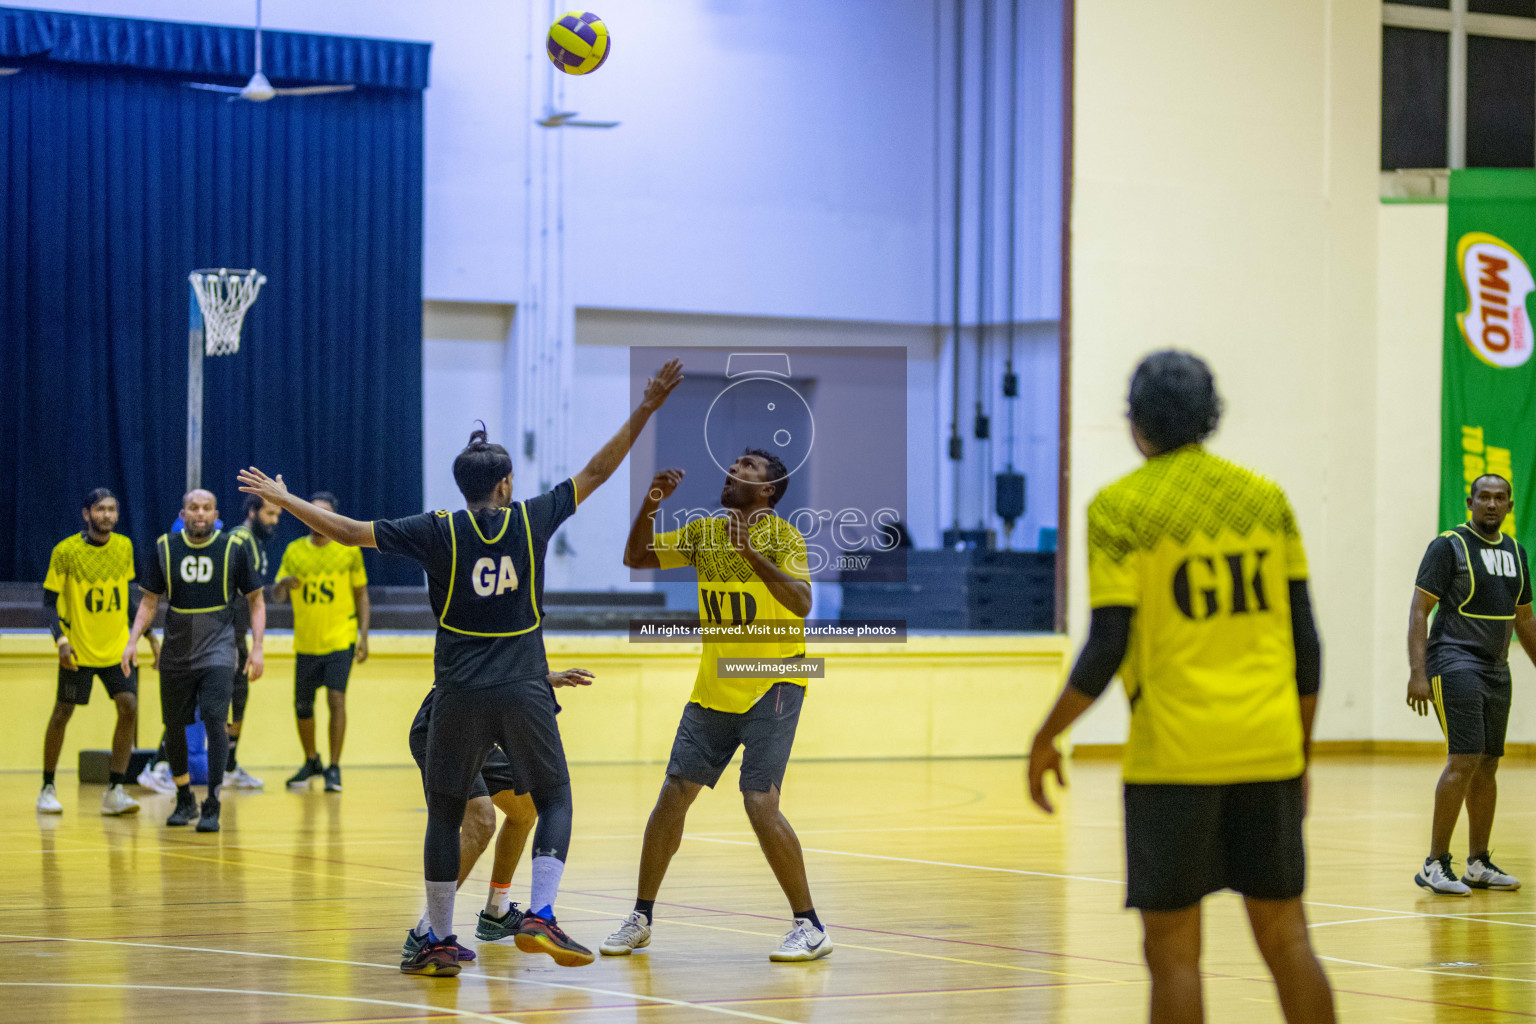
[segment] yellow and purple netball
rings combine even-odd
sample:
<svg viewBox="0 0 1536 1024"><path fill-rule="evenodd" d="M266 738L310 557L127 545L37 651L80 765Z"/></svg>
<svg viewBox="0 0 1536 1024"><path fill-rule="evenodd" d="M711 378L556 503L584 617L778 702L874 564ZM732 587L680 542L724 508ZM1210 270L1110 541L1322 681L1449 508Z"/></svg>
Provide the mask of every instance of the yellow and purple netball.
<svg viewBox="0 0 1536 1024"><path fill-rule="evenodd" d="M607 25L594 12L577 10L565 13L550 26L547 42L547 52L555 67L568 74L581 75L595 71L607 60L611 44Z"/></svg>

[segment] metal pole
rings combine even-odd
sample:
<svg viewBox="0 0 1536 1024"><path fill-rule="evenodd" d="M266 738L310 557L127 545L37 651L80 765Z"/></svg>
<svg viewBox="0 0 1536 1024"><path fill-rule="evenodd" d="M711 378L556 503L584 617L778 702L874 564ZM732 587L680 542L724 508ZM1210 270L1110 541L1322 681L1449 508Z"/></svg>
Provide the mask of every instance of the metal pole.
<svg viewBox="0 0 1536 1024"><path fill-rule="evenodd" d="M1467 71L1467 34L1465 20L1468 9L1468 0L1450 0L1452 26L1449 38L1448 83L1447 156L1449 169L1461 169L1466 167Z"/></svg>
<svg viewBox="0 0 1536 1024"><path fill-rule="evenodd" d="M203 318L194 293L191 300L189 339L188 409L187 430L187 491L201 487L204 329Z"/></svg>

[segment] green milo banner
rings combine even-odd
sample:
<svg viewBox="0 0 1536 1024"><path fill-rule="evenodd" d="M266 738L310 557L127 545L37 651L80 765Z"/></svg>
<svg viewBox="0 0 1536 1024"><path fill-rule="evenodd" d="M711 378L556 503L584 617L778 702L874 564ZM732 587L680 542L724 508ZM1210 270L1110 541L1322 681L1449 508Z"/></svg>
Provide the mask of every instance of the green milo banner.
<svg viewBox="0 0 1536 1024"><path fill-rule="evenodd" d="M1516 506L1504 532L1523 537L1536 536L1536 361L1532 361L1533 337L1528 303L1535 288L1530 260L1536 258L1536 170L1464 170L1451 173L1447 243L1442 392L1442 471L1440 491L1440 526L1443 530L1467 520L1465 501L1472 481L1485 472L1501 474L1512 481Z"/></svg>

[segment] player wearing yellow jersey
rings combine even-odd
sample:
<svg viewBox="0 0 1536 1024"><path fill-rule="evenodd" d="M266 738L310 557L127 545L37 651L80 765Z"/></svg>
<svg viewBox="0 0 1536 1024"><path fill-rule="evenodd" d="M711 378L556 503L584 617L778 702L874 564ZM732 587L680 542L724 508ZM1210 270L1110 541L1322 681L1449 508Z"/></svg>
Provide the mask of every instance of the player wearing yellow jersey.
<svg viewBox="0 0 1536 1024"><path fill-rule="evenodd" d="M1242 893L1256 942L1275 980L1286 1021L1333 1022L1332 990L1311 948L1301 899L1306 873L1302 831L1310 737L1321 673L1320 647L1310 607L1305 556L1290 504L1278 485L1205 451L1201 443L1217 426L1222 407L1209 368L1193 355L1165 350L1147 357L1132 376L1129 400L1132 435L1146 465L1100 491L1088 508L1090 634L1061 696L1033 741L1027 774L1032 797L1047 813L1053 810L1043 785L1048 771L1063 779L1054 740L1094 702L1119 670L1132 710L1124 763L1128 906L1141 910L1152 983L1150 1018L1155 1023L1204 1019L1199 971L1202 897L1226 887Z"/></svg>
<svg viewBox="0 0 1536 1024"><path fill-rule="evenodd" d="M780 792L805 692L804 678L757 678L721 675L720 660L730 658L803 658L803 636L772 645L706 639L691 698L678 728L661 792L645 831L635 909L600 949L605 955L626 955L649 944L656 898L670 861L680 844L687 811L704 786L713 787L739 747L745 747L740 782L747 815L793 913L794 925L770 959L777 961L814 961L834 948L814 909L798 837L779 809ZM683 477L682 470L665 470L655 477L627 541L624 564L635 569L693 566L697 573L701 624L798 623L810 612L812 597L804 539L792 525L771 512L787 490L789 476L781 460L767 451L752 449L732 463L720 497L725 516L693 520L674 532L655 534L655 518L660 502L673 493Z"/></svg>
<svg viewBox="0 0 1536 1024"><path fill-rule="evenodd" d="M304 787L312 777L323 777L326 792L342 791L340 760L346 729L346 692L352 664L366 662L370 610L366 573L360 549L336 543L321 534L313 532L288 544L280 562L273 597L278 603L292 595L294 608L295 708L298 732L305 755L304 765L286 782L289 787ZM317 689L327 689L329 714L328 729L331 763L328 769L322 765L316 745L314 707ZM333 493L322 491L311 496L310 503L334 513L338 505Z"/></svg>
<svg viewBox="0 0 1536 1024"><path fill-rule="evenodd" d="M137 603L132 540L113 532L120 516L117 501L107 488L90 490L82 506L84 529L60 542L53 550L43 590L50 631L57 645L59 665L56 702L45 732L43 784L36 808L43 813L61 813L55 786L55 774L67 727L76 706L88 704L94 680L99 678L117 709L108 788L102 797L102 815L134 814L141 808L123 789L136 732L138 678L136 667L126 674L119 665ZM158 659L158 643L152 630L148 636Z"/></svg>

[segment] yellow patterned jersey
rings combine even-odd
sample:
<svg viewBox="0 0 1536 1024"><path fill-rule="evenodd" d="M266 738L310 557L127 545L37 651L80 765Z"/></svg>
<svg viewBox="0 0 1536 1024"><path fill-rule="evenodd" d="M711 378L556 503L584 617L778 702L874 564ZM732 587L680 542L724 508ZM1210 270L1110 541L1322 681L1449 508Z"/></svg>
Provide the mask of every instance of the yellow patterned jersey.
<svg viewBox="0 0 1536 1024"><path fill-rule="evenodd" d="M655 536L656 553L663 569L689 565L696 569L701 624L745 624L771 622L796 629L803 629L803 619L782 605L744 559L729 543L725 521L717 517L690 520L682 529ZM721 678L716 665L720 658L779 658L804 657L803 634L783 642L720 641L706 640L690 701L704 707L731 713L745 713L775 683L786 681L805 685L805 679ZM764 514L749 529L750 544L782 570L802 580L809 581L805 539L790 523L772 514Z"/></svg>
<svg viewBox="0 0 1536 1024"><path fill-rule="evenodd" d="M128 617L129 584L135 577L133 546L129 537L113 533L104 545L91 544L81 532L65 539L53 548L44 587L58 593L57 610L62 631L73 649L78 664L83 667L105 667L119 663L131 629Z"/></svg>
<svg viewBox="0 0 1536 1024"><path fill-rule="evenodd" d="M1293 514L1282 488L1253 472L1191 445L1157 457L1100 492L1087 509L1090 605L1134 607L1131 645L1120 672L1131 707L1130 732L1124 755L1124 779L1132 783L1210 784L1291 779L1304 769L1288 582L1308 576L1305 555Z"/></svg>
<svg viewBox="0 0 1536 1024"><path fill-rule="evenodd" d="M284 551L277 574L278 581L290 576L298 578L299 584L290 591L294 614L294 650L296 654L320 655L346 649L356 643L358 631L354 588L367 585L367 578L360 549L333 542L317 545L306 536L290 543Z"/></svg>

